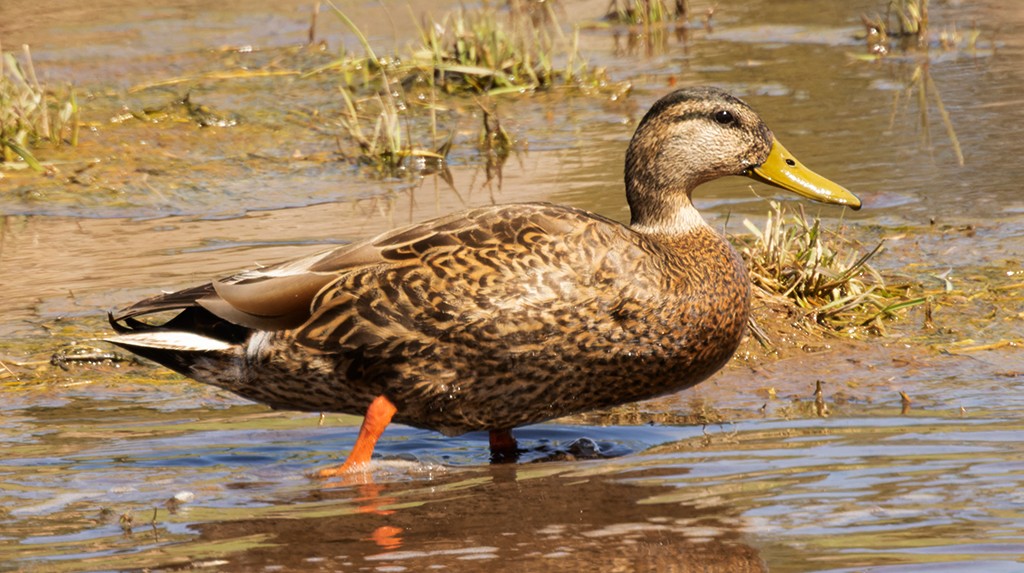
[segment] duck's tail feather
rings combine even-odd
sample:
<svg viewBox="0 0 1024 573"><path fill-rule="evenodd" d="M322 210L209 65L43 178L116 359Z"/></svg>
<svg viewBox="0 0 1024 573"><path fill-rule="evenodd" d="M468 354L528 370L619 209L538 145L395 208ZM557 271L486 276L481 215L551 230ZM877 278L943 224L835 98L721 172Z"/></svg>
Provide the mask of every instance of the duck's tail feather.
<svg viewBox="0 0 1024 573"><path fill-rule="evenodd" d="M236 359L243 351L243 346L252 331L244 327L227 322L198 306L190 306L180 309L179 313L163 324L150 324L134 317L146 313L135 312L133 307L115 314L108 314L108 320L117 334L103 339L137 355L148 359L189 377L198 376L194 366L202 360L206 365L221 363L226 371L236 364ZM154 312L170 310L165 307Z"/></svg>

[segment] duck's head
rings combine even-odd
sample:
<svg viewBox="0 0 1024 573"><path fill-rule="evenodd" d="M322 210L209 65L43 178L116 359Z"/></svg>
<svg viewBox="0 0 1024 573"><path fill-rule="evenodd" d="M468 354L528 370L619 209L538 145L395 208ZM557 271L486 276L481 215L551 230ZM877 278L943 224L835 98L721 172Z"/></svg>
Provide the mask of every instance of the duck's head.
<svg viewBox="0 0 1024 573"><path fill-rule="evenodd" d="M860 208L861 200L841 186L807 169L775 139L770 129L746 103L718 89L703 87L678 90L657 101L640 122L627 151L625 173L626 190L634 228L651 231L677 233L705 223L691 203L691 193L698 185L723 176L742 175L788 190L817 201Z"/></svg>

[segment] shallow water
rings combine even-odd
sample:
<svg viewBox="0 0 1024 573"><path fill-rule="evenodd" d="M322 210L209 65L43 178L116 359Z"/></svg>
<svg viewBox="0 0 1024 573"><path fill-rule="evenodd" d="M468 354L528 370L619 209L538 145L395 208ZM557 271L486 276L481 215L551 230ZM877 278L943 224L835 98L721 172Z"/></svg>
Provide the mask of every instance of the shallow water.
<svg viewBox="0 0 1024 573"><path fill-rule="evenodd" d="M269 414L254 406L217 403L181 407L181 396L165 412L137 402L73 396L62 405L27 409L2 438L13 441L4 458L6 522L0 552L7 570L103 570L215 565L218 570L422 570L442 564L458 570L612 570L833 571L875 566L882 571L930 570L928 564L943 563L952 570L1016 571L1020 568L1022 506L1019 419L873 416L822 420L763 420L708 427L629 427L537 426L520 432L521 443L534 452L520 464L490 466L483 457L484 435L452 439L396 426L387 434L370 483L311 483L301 473L335 458L338 446L354 438L354 426L316 428L316 417ZM620 457L599 460L529 462L581 438L593 440L599 449ZM189 501L174 509L166 503L175 495Z"/></svg>
<svg viewBox="0 0 1024 573"><path fill-rule="evenodd" d="M695 25L685 42L671 36L628 38L600 28L583 32L580 45L591 62L635 87L628 98L540 96L496 101L505 126L527 144L506 163L500 181L492 179L470 144L478 119L468 104L453 122L459 136L450 185L434 176L406 181L370 180L333 156L334 138L309 127L311 109L338 110L329 78L197 81L132 91L131 87L238 67L296 70L310 57L291 48L305 39L310 7L306 2L237 1L214 11L191 2L166 2L157 8L122 3L30 3L6 0L0 6L0 41L6 49L29 41L43 81L70 78L81 88L93 126L78 149L53 153L57 174L47 177L0 170L0 309L0 385L0 571L60 571L206 568L213 570L521 571L1024 571L1022 431L1024 204L1019 163L1024 9L997 3L931 2L932 27L982 32L976 49L932 50L926 67L919 53L868 64L850 56L864 53L859 15L884 11L884 3L756 2L716 6L711 32ZM50 365L49 356L72 343L107 350L87 339L105 332L102 312L156 292L372 234L469 205L540 199L575 204L624 220L621 188L622 154L636 120L669 85L718 84L745 97L804 162L862 195L864 210L842 214L848 235L866 244L887 240L877 265L934 295L932 331L917 310L882 339L864 342L833 339L773 361L751 358L749 347L722 373L694 390L608 415L527 427L516 433L526 451L517 464L490 465L484 434L452 438L399 426L388 428L371 475L357 483L319 483L303 474L341 459L356 435L358 418L274 412L138 363ZM698 203L713 223L739 233L743 218L762 219L773 191L737 178L702 187ZM121 110L166 105L186 92L239 125L202 128L186 121L110 121ZM384 3L396 24L383 17L380 4L343 6L379 46L402 45L410 30L404 4ZM959 166L933 98L924 117L909 79L926 71L950 116L966 162ZM331 47L356 44L337 23L322 15L317 32ZM565 22L600 16L606 2L565 3ZM821 379L830 416L816 417L812 392ZM413 11L444 12L445 3L417 3ZM838 210L811 206L834 223ZM723 423L685 426L695 416ZM913 398L901 414L900 390ZM696 15L709 4L690 2Z"/></svg>

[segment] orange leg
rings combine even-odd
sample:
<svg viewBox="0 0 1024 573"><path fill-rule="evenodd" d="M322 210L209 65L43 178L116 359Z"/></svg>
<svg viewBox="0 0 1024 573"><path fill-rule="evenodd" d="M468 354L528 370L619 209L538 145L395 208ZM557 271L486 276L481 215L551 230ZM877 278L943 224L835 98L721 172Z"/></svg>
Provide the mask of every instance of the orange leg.
<svg viewBox="0 0 1024 573"><path fill-rule="evenodd" d="M368 408L361 426L358 437L346 461L340 466L323 469L315 473L316 477L325 478L341 475L351 471L360 469L367 465L371 458L375 445L397 410L394 404L382 395L375 398Z"/></svg>
<svg viewBox="0 0 1024 573"><path fill-rule="evenodd" d="M508 461L515 461L518 457L518 449L516 441L510 429L504 429L500 430L491 430L489 433L489 439L492 462L497 463Z"/></svg>

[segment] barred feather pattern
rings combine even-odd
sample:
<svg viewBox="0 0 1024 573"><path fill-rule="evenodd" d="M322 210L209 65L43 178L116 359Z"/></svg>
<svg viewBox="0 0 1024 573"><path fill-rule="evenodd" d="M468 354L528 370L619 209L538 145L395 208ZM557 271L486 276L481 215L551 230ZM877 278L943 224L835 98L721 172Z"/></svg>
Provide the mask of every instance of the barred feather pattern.
<svg viewBox="0 0 1024 573"><path fill-rule="evenodd" d="M250 270L200 286L147 299L111 315L113 342L184 374L276 408L363 414L375 397L386 396L397 408L394 421L451 435L473 430L503 430L583 411L623 404L675 392L705 380L731 357L744 334L750 303L749 281L740 258L724 238L705 223L689 199L694 186L721 176L745 174L765 161L774 144L772 133L748 106L718 89L698 88L675 91L656 103L642 120L627 152L625 182L632 218L630 227L573 207L528 203L478 208L388 232L380 236L269 267ZM175 313L161 324L158 315Z"/></svg>

